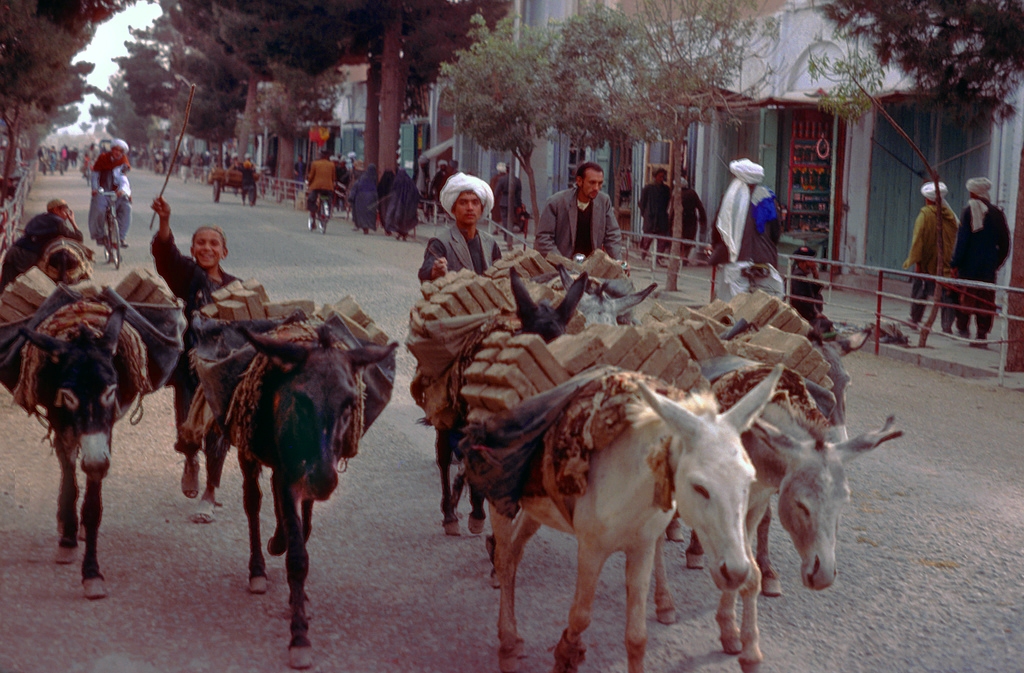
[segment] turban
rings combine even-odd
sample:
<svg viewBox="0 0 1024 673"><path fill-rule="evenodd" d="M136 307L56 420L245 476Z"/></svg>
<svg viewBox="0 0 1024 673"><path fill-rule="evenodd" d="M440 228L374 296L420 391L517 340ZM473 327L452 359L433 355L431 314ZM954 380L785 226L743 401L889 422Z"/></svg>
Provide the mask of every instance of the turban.
<svg viewBox="0 0 1024 673"><path fill-rule="evenodd" d="M760 165L746 159L739 160L730 162L729 167L731 173L738 179L747 184L760 184L764 178L764 168Z"/></svg>
<svg viewBox="0 0 1024 673"><path fill-rule="evenodd" d="M922 185L920 192L927 200L932 201L936 200L935 186L934 181L930 181ZM939 182L940 196L944 198L948 191L945 183Z"/></svg>
<svg viewBox="0 0 1024 673"><path fill-rule="evenodd" d="M983 177L971 178L966 183L966 187L969 193L974 194L986 200L990 200L991 181L987 178Z"/></svg>
<svg viewBox="0 0 1024 673"><path fill-rule="evenodd" d="M468 191L474 192L479 198L483 207L483 213L490 213L494 203L493 193L489 185L484 181L476 177L460 172L452 175L446 182L438 197L442 206L450 215L455 202L461 193Z"/></svg>
<svg viewBox="0 0 1024 673"><path fill-rule="evenodd" d="M971 227L973 232L978 232L983 228L984 220L989 208L986 202L990 200L991 181L987 178L981 177L969 179L965 184L971 197L968 202L971 216ZM980 198L973 198L975 196Z"/></svg>
<svg viewBox="0 0 1024 673"><path fill-rule="evenodd" d="M126 152L127 152L129 148L127 143L121 139L115 139L112 143L112 148L117 147L121 149Z"/></svg>

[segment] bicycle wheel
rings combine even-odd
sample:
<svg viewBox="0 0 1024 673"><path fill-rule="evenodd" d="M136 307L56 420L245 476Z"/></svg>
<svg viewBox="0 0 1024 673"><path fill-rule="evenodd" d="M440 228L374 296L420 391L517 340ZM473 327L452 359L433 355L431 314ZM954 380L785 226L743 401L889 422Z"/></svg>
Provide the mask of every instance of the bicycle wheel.
<svg viewBox="0 0 1024 673"><path fill-rule="evenodd" d="M119 269L121 259L119 229L116 217L113 212L112 208L108 208L106 218L106 253L107 261L114 263L115 269Z"/></svg>
<svg viewBox="0 0 1024 673"><path fill-rule="evenodd" d="M331 211L330 202L326 199L322 198L320 203L319 214L321 233L325 235L326 233L327 224L331 216Z"/></svg>

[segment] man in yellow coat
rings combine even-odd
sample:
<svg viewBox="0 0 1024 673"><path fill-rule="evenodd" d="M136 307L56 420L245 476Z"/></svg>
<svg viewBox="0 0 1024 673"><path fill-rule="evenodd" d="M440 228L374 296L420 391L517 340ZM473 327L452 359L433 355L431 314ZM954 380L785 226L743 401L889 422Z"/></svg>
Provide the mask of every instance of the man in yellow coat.
<svg viewBox="0 0 1024 673"><path fill-rule="evenodd" d="M937 275L939 255L937 232L939 215L936 203L935 182L927 182L920 189L927 203L920 210L915 223L911 248L903 268L912 268L916 273ZM942 276L951 277L951 261L959 224L957 217L945 200L947 186L940 182L939 186L942 203L941 219L942 225ZM935 280L914 277L912 285L912 299L919 300L911 304L910 321L915 328L920 324L926 305L925 301L931 298L935 290ZM956 310L953 305L957 300L957 294L944 286L939 298L943 306L941 312L941 325L944 332L951 333Z"/></svg>

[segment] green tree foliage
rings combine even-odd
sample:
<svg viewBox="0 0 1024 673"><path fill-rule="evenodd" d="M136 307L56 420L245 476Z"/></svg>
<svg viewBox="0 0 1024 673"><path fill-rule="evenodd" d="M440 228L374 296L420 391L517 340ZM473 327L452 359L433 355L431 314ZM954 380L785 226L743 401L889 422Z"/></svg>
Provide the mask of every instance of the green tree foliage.
<svg viewBox="0 0 1024 673"><path fill-rule="evenodd" d="M476 15L470 35L474 42L470 48L457 52L454 62L442 66L442 103L455 114L459 131L469 135L483 148L512 153L526 172L530 187L534 222L539 221L539 208L536 196L537 191L531 161L536 142L545 137L554 125L554 107L552 103L556 98L556 84L552 73L553 37L550 31L521 26L517 38L514 20L510 18L502 19L493 31L488 28L482 16Z"/></svg>
<svg viewBox="0 0 1024 673"><path fill-rule="evenodd" d="M837 25L839 33L855 38L867 38L882 66L894 65L912 77L924 100L954 114L966 123L1006 119L1016 114L1014 103L1024 78L1024 8L1019 0L834 0L821 10ZM1009 313L1019 319L1010 321L1008 352L1006 366L1009 371L1024 371L1024 297L1018 293L1009 297ZM1010 282L1013 287L1024 288L1024 180L1018 180L1018 184ZM1024 147L1022 143L1020 163L1024 167Z"/></svg>
<svg viewBox="0 0 1024 673"><path fill-rule="evenodd" d="M143 147L148 145L153 125L149 116L139 114L124 78L120 75L116 75L111 78L110 91L97 92L96 94L100 101L99 105L90 106L90 113L93 119L107 119L106 132L113 137L123 138L131 147Z"/></svg>

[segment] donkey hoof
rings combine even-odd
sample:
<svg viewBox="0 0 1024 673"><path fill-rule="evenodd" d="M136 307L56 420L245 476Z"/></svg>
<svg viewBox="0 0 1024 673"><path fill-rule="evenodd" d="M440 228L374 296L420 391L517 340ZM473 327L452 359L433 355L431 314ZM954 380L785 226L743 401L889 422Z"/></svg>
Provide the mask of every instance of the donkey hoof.
<svg viewBox="0 0 1024 673"><path fill-rule="evenodd" d="M770 578L762 578L761 589L762 594L767 597L776 597L782 595L782 587L780 579L776 577Z"/></svg>
<svg viewBox="0 0 1024 673"><path fill-rule="evenodd" d="M695 554L688 552L685 554L686 560L686 567L689 569L703 569L703 554Z"/></svg>
<svg viewBox="0 0 1024 673"><path fill-rule="evenodd" d="M683 526L677 518L671 520L666 529L666 536L669 541L677 542L681 542L685 541L686 537Z"/></svg>
<svg viewBox="0 0 1024 673"><path fill-rule="evenodd" d="M468 529L471 534L479 534L483 532L484 528L485 518L476 518L471 516L468 521Z"/></svg>
<svg viewBox="0 0 1024 673"><path fill-rule="evenodd" d="M445 522L443 524L445 534L451 536L458 536L461 534L458 520Z"/></svg>
<svg viewBox="0 0 1024 673"><path fill-rule="evenodd" d="M59 546L55 558L55 563L63 565L70 564L75 562L77 557L77 547L67 547Z"/></svg>
<svg viewBox="0 0 1024 673"><path fill-rule="evenodd" d="M105 587L103 578L92 578L83 580L84 597L91 600L106 598L107 594Z"/></svg>
<svg viewBox="0 0 1024 673"><path fill-rule="evenodd" d="M673 608L657 609L656 612L656 616L659 623L667 625L675 624L677 620L676 611L674 607Z"/></svg>
<svg viewBox="0 0 1024 673"><path fill-rule="evenodd" d="M268 588L267 579L265 576L257 576L255 577L251 577L249 581L249 592L252 594L265 594Z"/></svg>
<svg viewBox="0 0 1024 673"><path fill-rule="evenodd" d="M313 662L312 649L310 646L297 646L289 648L289 666L294 669L306 669L311 667Z"/></svg>
<svg viewBox="0 0 1024 673"><path fill-rule="evenodd" d="M745 657L741 656L739 660L740 668L743 673L757 673L760 669L760 665L763 659L759 652L757 652L758 659L746 659Z"/></svg>

